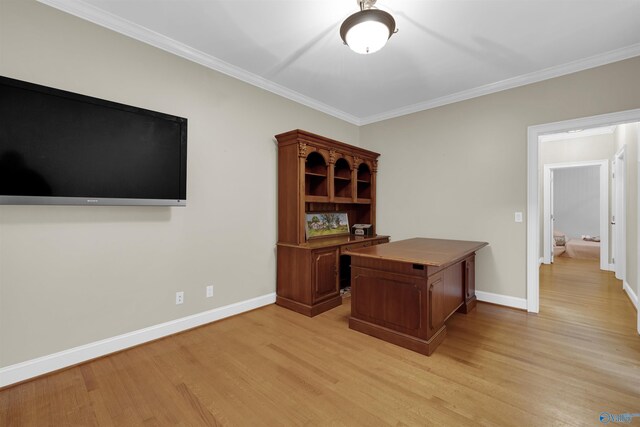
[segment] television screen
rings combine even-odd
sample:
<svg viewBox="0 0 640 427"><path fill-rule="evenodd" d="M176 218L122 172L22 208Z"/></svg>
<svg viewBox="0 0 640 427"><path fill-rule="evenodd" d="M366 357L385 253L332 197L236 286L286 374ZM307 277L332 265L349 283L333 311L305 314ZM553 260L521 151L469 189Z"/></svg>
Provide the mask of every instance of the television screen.
<svg viewBox="0 0 640 427"><path fill-rule="evenodd" d="M24 82L0 76L0 204L170 205L181 206L186 204L186 148L187 120L183 118Z"/></svg>

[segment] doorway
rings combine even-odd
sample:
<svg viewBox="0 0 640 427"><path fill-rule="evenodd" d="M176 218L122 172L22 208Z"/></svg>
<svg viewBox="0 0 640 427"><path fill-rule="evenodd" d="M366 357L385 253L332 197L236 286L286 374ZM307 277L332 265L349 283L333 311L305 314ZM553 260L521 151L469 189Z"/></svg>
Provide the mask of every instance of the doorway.
<svg viewBox="0 0 640 427"><path fill-rule="evenodd" d="M543 171L543 264L553 263L554 249L559 249L555 244L558 239L553 233L564 230L558 234L565 237L562 247L566 245L566 231L569 237L575 238L579 235L586 234L599 239L599 261L601 270L610 270L609 255L609 228L608 224L609 202L609 161L604 159L595 161L582 161L563 163L545 164ZM577 225L575 229L571 229L566 218L562 218L564 226L558 226L554 204L554 173L577 171L583 168L593 168L597 177L597 191L598 205L597 212L589 212L590 215L581 215L581 224ZM569 201L570 209L578 209L584 206L584 199L581 206L574 201ZM585 174L575 176L579 180L584 180ZM591 177L593 173L587 173L585 177ZM571 186L564 190L572 191ZM597 234L592 231L597 227ZM595 222L594 214L598 217Z"/></svg>
<svg viewBox="0 0 640 427"><path fill-rule="evenodd" d="M555 133L566 132L577 129L585 129L613 125L621 125L640 122L640 109L626 111L533 126L528 127L527 158L527 257L526 263L527 277L527 311L535 313L539 313L539 298L540 288L539 275L540 245L542 237L542 231L540 221L542 213L540 208L541 201L539 161L540 136ZM637 329L640 334L640 310L637 319ZM633 242L634 250L638 249L638 238ZM640 225L640 219L634 218L634 225ZM634 157L634 165L640 164ZM630 298L638 306L637 299ZM620 232L622 227L618 227L616 234ZM638 131L638 138L640 138L640 131ZM631 291L637 292L637 288Z"/></svg>

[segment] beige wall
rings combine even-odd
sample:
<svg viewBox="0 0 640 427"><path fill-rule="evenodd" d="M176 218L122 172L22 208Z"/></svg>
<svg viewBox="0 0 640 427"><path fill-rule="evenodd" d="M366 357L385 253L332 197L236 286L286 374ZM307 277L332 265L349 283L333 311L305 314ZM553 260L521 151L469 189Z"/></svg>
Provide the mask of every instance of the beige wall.
<svg viewBox="0 0 640 427"><path fill-rule="evenodd" d="M615 139L613 133L556 141L548 141L540 143L539 169L541 174L545 164L600 160L607 160L611 159L614 152Z"/></svg>
<svg viewBox="0 0 640 427"><path fill-rule="evenodd" d="M638 148L638 132L640 125L636 123L618 126L615 135L616 139L615 150L616 154L623 145L625 148L625 157L626 179L625 185L626 199L626 269L625 280L634 291L638 294L638 253Z"/></svg>
<svg viewBox="0 0 640 427"><path fill-rule="evenodd" d="M602 160L606 160L610 161L615 153L615 137L613 133L611 134L597 135L563 140L540 142L539 147L539 207L540 223L539 227L540 235L540 257L543 256L544 213L543 196L543 178L544 165L557 163L580 162ZM611 194L611 175L609 170L609 194Z"/></svg>
<svg viewBox="0 0 640 427"><path fill-rule="evenodd" d="M488 241L490 246L479 251L477 266L477 289L526 299L526 223L514 223L514 211L526 212L527 188L527 126L632 109L640 108L640 85L636 82L640 72L640 57L632 59L537 83L361 127L361 143L365 147L381 153L378 186L378 230L396 240L413 236L425 236Z"/></svg>
<svg viewBox="0 0 640 427"><path fill-rule="evenodd" d="M1 0L0 5L0 71L2 75L181 116L188 118L188 204L187 208L121 207L0 206L0 367L276 291L275 290L276 197L277 153L273 135L298 127L357 145L359 128L136 41L29 0ZM185 304L175 306L175 291L185 291ZM214 284L214 298L204 299L206 284Z"/></svg>

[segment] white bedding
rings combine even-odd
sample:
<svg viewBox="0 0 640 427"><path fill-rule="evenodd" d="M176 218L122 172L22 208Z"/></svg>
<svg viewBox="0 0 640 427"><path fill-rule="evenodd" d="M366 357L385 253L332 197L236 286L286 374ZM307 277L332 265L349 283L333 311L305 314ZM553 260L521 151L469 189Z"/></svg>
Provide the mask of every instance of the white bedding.
<svg viewBox="0 0 640 427"><path fill-rule="evenodd" d="M600 259L600 242L587 241L580 239L571 239L567 241L565 246L566 250L564 256L575 258L592 259Z"/></svg>

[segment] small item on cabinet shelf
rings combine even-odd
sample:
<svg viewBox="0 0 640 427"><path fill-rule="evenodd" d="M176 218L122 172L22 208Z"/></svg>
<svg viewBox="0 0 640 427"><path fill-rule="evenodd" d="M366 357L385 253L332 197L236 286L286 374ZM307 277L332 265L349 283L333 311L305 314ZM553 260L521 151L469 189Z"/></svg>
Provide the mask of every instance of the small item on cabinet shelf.
<svg viewBox="0 0 640 427"><path fill-rule="evenodd" d="M371 224L354 224L352 228L352 234L356 235L357 236L373 236L373 229Z"/></svg>

